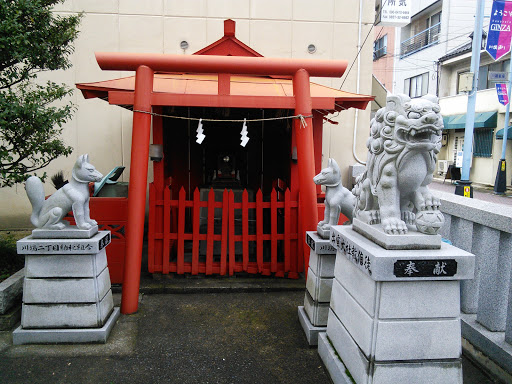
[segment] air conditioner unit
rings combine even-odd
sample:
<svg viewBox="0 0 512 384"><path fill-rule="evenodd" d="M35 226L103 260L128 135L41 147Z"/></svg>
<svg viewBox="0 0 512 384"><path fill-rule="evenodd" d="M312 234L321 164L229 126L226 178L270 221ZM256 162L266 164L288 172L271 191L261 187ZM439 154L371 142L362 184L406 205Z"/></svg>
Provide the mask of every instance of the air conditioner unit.
<svg viewBox="0 0 512 384"><path fill-rule="evenodd" d="M438 172L440 175L444 175L448 171L449 161L447 160L438 160Z"/></svg>

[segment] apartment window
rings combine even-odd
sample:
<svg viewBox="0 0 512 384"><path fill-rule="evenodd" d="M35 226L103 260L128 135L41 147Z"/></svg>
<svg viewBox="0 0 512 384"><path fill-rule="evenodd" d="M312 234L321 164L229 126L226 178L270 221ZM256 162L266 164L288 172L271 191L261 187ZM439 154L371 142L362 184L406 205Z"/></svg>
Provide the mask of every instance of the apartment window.
<svg viewBox="0 0 512 384"><path fill-rule="evenodd" d="M430 28L435 25L440 23L441 21L441 12L439 12L431 16L426 19L426 29Z"/></svg>
<svg viewBox="0 0 512 384"><path fill-rule="evenodd" d="M474 144L473 157L485 157L487 158L492 157L492 149L493 135L494 129L478 129L474 131Z"/></svg>
<svg viewBox="0 0 512 384"><path fill-rule="evenodd" d="M458 94L462 93L461 88L460 90L462 84L461 79L462 76L470 72L468 71L462 71L464 72L459 72L457 75L457 94Z"/></svg>
<svg viewBox="0 0 512 384"><path fill-rule="evenodd" d="M373 59L374 61L387 54L387 35L386 35L373 42L375 43L374 44L373 49Z"/></svg>
<svg viewBox="0 0 512 384"><path fill-rule="evenodd" d="M420 97L428 93L428 88L429 76L428 72L423 74L409 78L405 79L404 84L404 93L410 96L411 98Z"/></svg>

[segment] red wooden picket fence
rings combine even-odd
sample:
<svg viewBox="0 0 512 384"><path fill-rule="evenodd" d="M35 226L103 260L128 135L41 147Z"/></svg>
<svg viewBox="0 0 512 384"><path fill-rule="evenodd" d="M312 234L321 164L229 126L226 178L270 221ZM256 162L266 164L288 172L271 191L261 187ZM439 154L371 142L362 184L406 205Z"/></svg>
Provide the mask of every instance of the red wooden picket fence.
<svg viewBox="0 0 512 384"><path fill-rule="evenodd" d="M291 201L291 194L288 189L279 195L274 189L270 196L270 201L264 201L261 189L256 193L255 201L250 201L247 190L243 191L240 202L235 202L235 193L231 190L223 190L221 201L216 201L214 189L209 189L207 201L201 201L199 189L194 191L192 200L186 200L186 191L181 187L177 201L171 198L171 190L167 186L160 192L151 182L149 192L148 265L148 269L150 273L205 274L233 275L238 272L296 278L303 269L302 259L303 247L298 235L298 201Z"/></svg>

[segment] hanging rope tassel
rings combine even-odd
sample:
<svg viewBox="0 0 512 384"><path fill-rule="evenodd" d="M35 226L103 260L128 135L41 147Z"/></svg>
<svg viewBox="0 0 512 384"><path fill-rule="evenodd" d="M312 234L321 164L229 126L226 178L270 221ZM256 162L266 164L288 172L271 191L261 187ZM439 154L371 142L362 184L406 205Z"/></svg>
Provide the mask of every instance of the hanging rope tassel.
<svg viewBox="0 0 512 384"><path fill-rule="evenodd" d="M199 144L201 144L203 141L205 137L205 136L203 133L202 123L202 119L199 119L198 127L196 131L197 133L196 138L196 142Z"/></svg>
<svg viewBox="0 0 512 384"><path fill-rule="evenodd" d="M245 147L249 140L247 127L246 123L246 119L244 118L243 126L241 132L241 144L239 144L243 147Z"/></svg>

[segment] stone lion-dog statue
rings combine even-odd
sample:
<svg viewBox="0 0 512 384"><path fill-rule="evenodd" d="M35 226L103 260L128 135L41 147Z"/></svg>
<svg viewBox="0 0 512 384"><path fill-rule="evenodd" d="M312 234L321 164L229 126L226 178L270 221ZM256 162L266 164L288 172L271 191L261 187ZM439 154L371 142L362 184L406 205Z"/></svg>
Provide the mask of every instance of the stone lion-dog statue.
<svg viewBox="0 0 512 384"><path fill-rule="evenodd" d="M352 192L356 198L354 217L369 225L381 223L383 231L387 234L404 234L408 232L408 225L415 226L419 232L432 235L437 233L444 221L443 214L439 211L440 201L429 190L428 186L432 180L437 157L441 147L443 123L438 98L432 95L412 99L405 95L388 95L385 107L381 108L371 122L371 132L367 142L368 154L365 172L359 176Z"/></svg>
<svg viewBox="0 0 512 384"><path fill-rule="evenodd" d="M72 177L70 181L45 200L45 196L42 182L38 177L32 176L27 179L25 188L33 209L30 220L35 227L56 230L61 230L69 226L63 219L71 209L78 229L88 230L97 225L97 221L90 219L89 202L89 182L99 182L103 177L89 161L88 155L80 155L77 160L72 171Z"/></svg>
<svg viewBox="0 0 512 384"><path fill-rule="evenodd" d="M318 223L317 231L320 236L325 238L329 237L329 233L331 225L337 225L339 220L340 212L344 214L351 221L355 202L355 198L349 190L342 185L340 168L334 159L330 158L327 167L321 170L321 172L313 178L314 183L318 185L324 185L326 189L324 219Z"/></svg>

